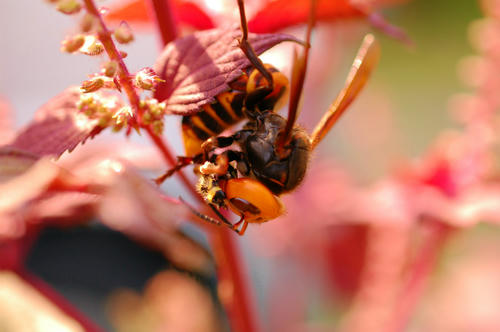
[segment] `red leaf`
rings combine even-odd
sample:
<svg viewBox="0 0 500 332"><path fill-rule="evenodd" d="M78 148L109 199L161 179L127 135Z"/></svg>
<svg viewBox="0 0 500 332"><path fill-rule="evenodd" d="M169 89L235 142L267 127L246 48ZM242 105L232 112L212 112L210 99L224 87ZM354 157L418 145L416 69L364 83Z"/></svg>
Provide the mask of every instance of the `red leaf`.
<svg viewBox="0 0 500 332"><path fill-rule="evenodd" d="M37 111L34 119L25 129L20 132L11 145L12 147L40 156L51 155L59 156L67 150L72 151L78 144L83 143L87 138L95 136L103 129L97 125L97 121L88 119L85 115L79 113L76 104L80 96L79 88L69 88L51 100Z"/></svg>
<svg viewBox="0 0 500 332"><path fill-rule="evenodd" d="M270 1L258 11L252 19L248 22L249 30L253 32L274 32L287 27L307 22L309 13L310 0L278 0L276 1ZM317 20L323 21L345 18L350 18L365 17L364 12L355 6L352 5L350 0L318 0L317 9Z"/></svg>
<svg viewBox="0 0 500 332"><path fill-rule="evenodd" d="M210 29L215 27L215 26L210 17L194 3L178 0L172 2L174 14L180 22L200 30ZM133 0L123 4L122 2L111 8L106 18L113 21L126 21L133 24L134 23L147 24L150 22L150 18L148 14L148 9L144 0Z"/></svg>
<svg viewBox="0 0 500 332"><path fill-rule="evenodd" d="M154 66L156 72L165 82L158 85L155 97L161 101L166 100L166 109L168 113L184 115L194 112L202 105L213 101L213 97L229 89L228 84L242 74L241 70L251 64L238 46L238 38L242 35L238 26L224 29L214 29L195 33L168 44ZM249 34L249 40L258 55L277 44L284 41L298 41L295 37L283 34Z"/></svg>

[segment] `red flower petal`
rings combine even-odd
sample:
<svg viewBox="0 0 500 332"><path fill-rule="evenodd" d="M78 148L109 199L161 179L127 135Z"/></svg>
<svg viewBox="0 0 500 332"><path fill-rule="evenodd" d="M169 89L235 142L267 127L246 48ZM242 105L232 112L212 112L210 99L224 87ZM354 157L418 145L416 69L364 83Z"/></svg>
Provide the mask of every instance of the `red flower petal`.
<svg viewBox="0 0 500 332"><path fill-rule="evenodd" d="M386 34L407 44L411 45L412 41L407 35L405 31L396 26L394 26L385 20L383 16L373 11L373 7L405 1L403 0L390 0L384 1L380 0L376 1L368 7L360 1L348 0L318 0L317 9L317 21L331 21L340 19L359 18L366 18L372 26L380 30ZM268 1L255 15L248 23L250 31L258 33L267 32L275 32L285 28L307 22L310 9L310 0L277 0L275 1Z"/></svg>
<svg viewBox="0 0 500 332"><path fill-rule="evenodd" d="M274 32L284 28L302 23L307 22L309 13L310 0L278 0L268 2L265 6L260 9L248 23L250 31L259 33L264 32ZM353 6L349 0L318 0L317 13L317 20L330 20L342 18L349 18L364 17L365 13L357 7Z"/></svg>
<svg viewBox="0 0 500 332"><path fill-rule="evenodd" d="M135 0L124 3L126 4L121 3L111 8L106 18L113 21L126 21L132 24L136 23L143 24L149 24L150 20L150 16L148 14L148 9L144 0ZM177 0L172 2L172 6L176 16L180 22L191 26L197 29L202 30L214 28L215 26L210 17L194 3Z"/></svg>
<svg viewBox="0 0 500 332"><path fill-rule="evenodd" d="M195 4L189 2L176 1L175 0L173 4L176 11L177 17L180 22L184 23L200 30L203 30L215 28L215 25L209 16Z"/></svg>

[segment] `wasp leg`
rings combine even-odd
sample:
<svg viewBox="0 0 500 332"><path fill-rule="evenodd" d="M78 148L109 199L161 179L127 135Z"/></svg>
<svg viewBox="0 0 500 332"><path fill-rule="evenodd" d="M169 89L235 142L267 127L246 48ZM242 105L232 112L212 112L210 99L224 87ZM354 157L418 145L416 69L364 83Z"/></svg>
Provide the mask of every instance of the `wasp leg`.
<svg viewBox="0 0 500 332"><path fill-rule="evenodd" d="M179 196L180 201L187 206L190 211L196 216L206 222L217 225L217 226L224 225L226 226L240 235L243 235L244 231L245 231L246 227L245 225L242 227L243 233L239 230L221 214L217 207L212 204L207 204L221 220L218 220L209 216L198 211L192 206L185 201ZM238 222L238 226L239 224L241 222Z"/></svg>
<svg viewBox="0 0 500 332"><path fill-rule="evenodd" d="M229 165L229 161L227 155L227 154L222 153L224 154L217 155L216 159L214 163L208 161L206 162L200 167L199 172L204 175L215 175L222 176L226 174L228 170Z"/></svg>
<svg viewBox="0 0 500 332"><path fill-rule="evenodd" d="M221 221L201 213L202 212L197 211L194 207L189 204L181 197L179 197L179 199L194 215L207 222L217 225L221 226Z"/></svg>
<svg viewBox="0 0 500 332"><path fill-rule="evenodd" d="M225 218L219 210L218 207L213 204L208 204L209 206L220 219L225 225L232 229L234 229L234 225Z"/></svg>
<svg viewBox="0 0 500 332"><path fill-rule="evenodd" d="M239 131L230 136L217 136L211 137L202 143L201 148L202 149L203 161L210 160L209 156L209 152L217 148L223 148L231 146L235 142L239 142L243 140L245 136L252 132L251 130L239 130Z"/></svg>
<svg viewBox="0 0 500 332"><path fill-rule="evenodd" d="M212 204L208 204L211 208L224 223L227 226L232 230L235 231L238 235L242 236L245 232L248 225L248 224L249 223L244 220L244 215L242 215L240 220L235 224L234 225L227 220L220 212L218 208ZM243 225L239 230L238 228L241 223L243 223Z"/></svg>
<svg viewBox="0 0 500 332"><path fill-rule="evenodd" d="M202 157L203 156L200 154L193 157L188 157L178 156L177 158L178 160L176 165L170 169L168 170L162 175L153 180L158 185L162 184L164 181L170 177L176 172L189 165L197 163L201 163Z"/></svg>
<svg viewBox="0 0 500 332"><path fill-rule="evenodd" d="M236 177L234 173L234 168L229 164L233 161L236 161L238 163L243 159L242 154L243 153L231 150L228 150L216 156L214 162L206 161L199 169L199 173L206 175L217 175L220 177L228 175L232 178ZM232 174L227 174L230 170Z"/></svg>
<svg viewBox="0 0 500 332"><path fill-rule="evenodd" d="M241 236L245 233L248 226L248 222L244 219L244 215L241 215L241 217L239 221L233 225L234 229L237 234ZM244 224L239 229L237 228L241 225L239 224Z"/></svg>
<svg viewBox="0 0 500 332"><path fill-rule="evenodd" d="M217 136L211 137L202 143L201 147L206 160L208 160L208 153L216 148L222 148L227 147L233 144L235 140L235 135L231 135L233 136Z"/></svg>
<svg viewBox="0 0 500 332"><path fill-rule="evenodd" d="M264 77L267 81L270 87L273 87L273 80L272 76L268 70L267 70L262 62L258 57L251 45L248 41L248 27L245 13L244 4L244 0L238 0L238 4L240 13L241 26L242 32L242 36L239 41L239 45L240 49L244 52L250 62Z"/></svg>
<svg viewBox="0 0 500 332"><path fill-rule="evenodd" d="M249 168L248 165L244 160L244 156L242 152L238 151L230 150L226 150L228 151L223 152L227 154L229 163L233 162L234 160L236 163L236 168L234 167L230 164L228 168L228 171L226 177L229 178L236 178L238 177L237 170L241 172L240 173L244 175L248 175L249 171L248 172Z"/></svg>

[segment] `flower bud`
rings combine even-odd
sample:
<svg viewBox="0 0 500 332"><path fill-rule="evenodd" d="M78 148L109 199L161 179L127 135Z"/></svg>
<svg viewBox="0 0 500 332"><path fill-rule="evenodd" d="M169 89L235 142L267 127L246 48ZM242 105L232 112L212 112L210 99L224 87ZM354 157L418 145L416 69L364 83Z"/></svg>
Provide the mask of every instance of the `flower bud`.
<svg viewBox="0 0 500 332"><path fill-rule="evenodd" d="M81 9L82 7L80 1L76 0L61 0L57 2L56 9L62 13L67 14L69 15L78 13Z"/></svg>
<svg viewBox="0 0 500 332"><path fill-rule="evenodd" d="M80 88L84 93L94 92L102 88L105 84L105 80L101 77L97 76L83 82Z"/></svg>
<svg viewBox="0 0 500 332"><path fill-rule="evenodd" d="M122 22L119 26L114 32L114 36L117 42L121 44L125 44L129 43L134 40L134 36L130 27L126 22Z"/></svg>
<svg viewBox="0 0 500 332"><path fill-rule="evenodd" d="M99 92L94 93L81 94L80 99L77 104L79 111L91 119L98 120L98 125L104 128L110 126L115 126L116 122L114 116L117 112L118 109L122 108L123 103L117 96L113 95L102 94ZM105 81L107 78L103 77Z"/></svg>
<svg viewBox="0 0 500 332"><path fill-rule="evenodd" d="M134 115L132 110L130 106L125 106L121 108L113 115L112 119L114 120L114 129L115 131L120 129L128 124L129 120L133 118Z"/></svg>
<svg viewBox="0 0 500 332"><path fill-rule="evenodd" d="M146 112L142 115L142 122L147 125L152 123L153 118L151 114L152 113Z"/></svg>
<svg viewBox="0 0 500 332"><path fill-rule="evenodd" d="M153 69L149 68L145 68L141 70L135 75L135 80L134 82L137 87L146 90L150 90L154 91L155 86L160 82L164 82L154 71Z"/></svg>
<svg viewBox="0 0 500 332"><path fill-rule="evenodd" d="M91 31L94 25L96 18L95 20L95 16L90 14L86 13L82 18L80 22L80 27L81 31L87 33Z"/></svg>
<svg viewBox="0 0 500 332"><path fill-rule="evenodd" d="M159 136L162 135L163 130L164 126L164 124L163 120L157 120L153 122L151 126L154 133Z"/></svg>
<svg viewBox="0 0 500 332"><path fill-rule="evenodd" d="M149 109L149 111L155 118L162 117L164 114L166 105L165 102L159 103L157 99L153 98L151 98L147 100L147 104Z"/></svg>
<svg viewBox="0 0 500 332"><path fill-rule="evenodd" d="M80 48L80 52L87 55L93 56L98 55L104 52L104 47L102 43L98 40L96 36L91 35L87 36L86 36L84 45Z"/></svg>
<svg viewBox="0 0 500 332"><path fill-rule="evenodd" d="M106 76L111 78L114 77L117 71L118 67L118 63L115 61L108 61L102 65L102 73Z"/></svg>
<svg viewBox="0 0 500 332"><path fill-rule="evenodd" d="M61 51L63 52L72 53L77 51L84 45L85 41L85 36L80 34L78 35L67 38L61 42Z"/></svg>

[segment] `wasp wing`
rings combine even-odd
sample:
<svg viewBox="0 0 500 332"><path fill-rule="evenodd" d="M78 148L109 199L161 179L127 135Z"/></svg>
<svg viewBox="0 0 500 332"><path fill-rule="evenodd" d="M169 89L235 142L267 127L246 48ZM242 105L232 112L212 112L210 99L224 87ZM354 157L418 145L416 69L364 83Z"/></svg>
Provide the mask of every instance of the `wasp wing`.
<svg viewBox="0 0 500 332"><path fill-rule="evenodd" d="M294 59L292 71L292 77L290 91L290 98L287 122L284 130L277 145L278 147L278 151L282 149L284 145L288 143L299 112L299 104L302 94L303 87L307 70L307 66L309 54L312 30L315 25L316 21L317 0L311 0L310 4L308 25L306 33L306 46L302 55L298 56L296 50L294 53Z"/></svg>
<svg viewBox="0 0 500 332"><path fill-rule="evenodd" d="M380 57L380 47L378 42L373 35L370 34L365 37L351 68L346 81L344 87L315 128L311 136L311 142L313 150L325 136L356 97L364 86L371 75Z"/></svg>

